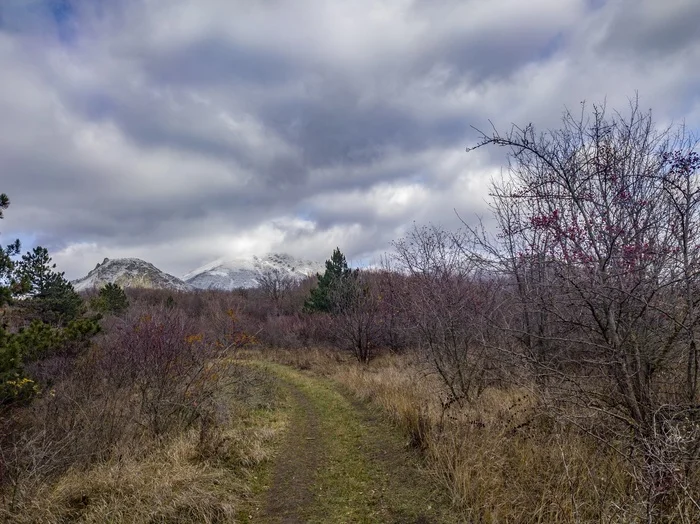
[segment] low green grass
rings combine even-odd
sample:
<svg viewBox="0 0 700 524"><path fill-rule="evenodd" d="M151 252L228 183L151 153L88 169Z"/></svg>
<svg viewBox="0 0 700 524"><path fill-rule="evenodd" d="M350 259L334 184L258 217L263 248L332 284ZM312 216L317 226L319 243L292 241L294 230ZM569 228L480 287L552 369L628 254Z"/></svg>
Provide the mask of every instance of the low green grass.
<svg viewBox="0 0 700 524"><path fill-rule="evenodd" d="M321 426L320 434L323 440L324 456L316 475L313 490L315 494L314 501L304 516L304 520L311 523L330 522L374 523L379 522L459 522L459 518L451 512L445 498L436 493L428 479L420 470L420 457L412 450L407 449L405 439L385 419L341 392L333 382L277 364L257 363L308 397L317 411ZM278 460L290 459L279 456Z"/></svg>

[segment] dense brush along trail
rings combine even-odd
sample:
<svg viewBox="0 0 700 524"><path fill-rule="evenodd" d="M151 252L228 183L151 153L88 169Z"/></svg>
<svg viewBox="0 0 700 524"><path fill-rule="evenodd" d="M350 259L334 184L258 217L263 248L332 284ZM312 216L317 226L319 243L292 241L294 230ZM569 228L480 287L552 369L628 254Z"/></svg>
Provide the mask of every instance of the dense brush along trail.
<svg viewBox="0 0 700 524"><path fill-rule="evenodd" d="M449 502L420 468L420 456L376 408L356 400L331 381L278 364L251 362L251 366L263 369L280 381L287 398L286 407L289 411L289 421L274 459L266 467L265 480L247 509L239 515L242 522L288 523L419 523L460 522L460 517L450 513Z"/></svg>

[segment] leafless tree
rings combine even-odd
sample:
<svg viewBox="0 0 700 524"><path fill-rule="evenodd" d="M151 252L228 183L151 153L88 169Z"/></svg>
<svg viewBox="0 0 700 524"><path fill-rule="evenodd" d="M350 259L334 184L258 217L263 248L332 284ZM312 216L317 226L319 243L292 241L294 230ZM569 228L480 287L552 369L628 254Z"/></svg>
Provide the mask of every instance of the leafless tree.
<svg viewBox="0 0 700 524"><path fill-rule="evenodd" d="M697 347L700 226L700 162L694 141L681 129L656 130L650 113L642 112L634 100L627 115L607 112L605 107L582 108L580 117L566 111L561 129L538 134L532 126L514 127L507 133L484 133L477 147L496 146L508 148L510 160L507 175L492 184L491 205L498 231L466 226L470 234L465 240L465 258L479 262L480 269L509 281L509 305L517 305L518 315L501 317L521 356L531 367L539 383L588 413L602 419L609 428L619 427L614 446L624 441L633 448L646 491L647 519L651 523L670 491L668 471L693 469L698 456L698 443L681 446L684 453L666 453L669 431L661 428L682 413L694 423L675 427L689 443L697 429L698 363Z"/></svg>
<svg viewBox="0 0 700 524"><path fill-rule="evenodd" d="M381 344L396 353L406 350L410 343L410 327L403 307L409 284L408 276L395 270L392 259L387 256L382 260L381 269L373 273L373 281L378 290L380 324L381 328L380 336Z"/></svg>
<svg viewBox="0 0 700 524"><path fill-rule="evenodd" d="M287 272L279 268L267 268L262 270L256 280L261 290L276 304L278 304L286 292L290 290L295 283L294 278Z"/></svg>
<svg viewBox="0 0 700 524"><path fill-rule="evenodd" d="M375 356L378 345L380 332L380 317L379 310L380 300L377 287L373 282L368 272L356 270L334 281L329 290L329 299L331 306L331 314L336 340L341 348L349 350L359 362L367 363Z"/></svg>
<svg viewBox="0 0 700 524"><path fill-rule="evenodd" d="M396 267L408 277L402 298L404 314L411 329L413 340L427 357L449 390L449 397L443 400L444 408L456 403L470 402L479 396L488 382L496 377L497 363L486 355L482 340L487 324L483 322L483 312L489 309L490 286L495 282L478 278L477 267L464 255L463 246L466 240L463 232L451 233L437 226L416 227L406 237L394 243Z"/></svg>

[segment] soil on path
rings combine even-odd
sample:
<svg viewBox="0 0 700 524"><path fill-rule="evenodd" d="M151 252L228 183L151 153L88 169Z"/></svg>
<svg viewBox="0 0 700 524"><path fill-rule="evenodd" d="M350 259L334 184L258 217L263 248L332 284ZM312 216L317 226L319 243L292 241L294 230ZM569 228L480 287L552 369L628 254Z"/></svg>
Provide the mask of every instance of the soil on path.
<svg viewBox="0 0 700 524"><path fill-rule="evenodd" d="M330 381L299 372L285 366L265 363L264 367L288 387L293 405L289 427L274 464L263 511L258 522L283 523L387 523L391 524L458 523L464 520L451 511L449 502L443 493L438 492L421 467L421 456L408 447L406 439L390 424L378 409L358 401Z"/></svg>
<svg viewBox="0 0 700 524"><path fill-rule="evenodd" d="M293 386L289 391L295 404L293 416L272 475L272 485L268 491L265 518L269 522L290 524L305 522L306 513L313 500L312 488L323 450L318 413L308 396Z"/></svg>

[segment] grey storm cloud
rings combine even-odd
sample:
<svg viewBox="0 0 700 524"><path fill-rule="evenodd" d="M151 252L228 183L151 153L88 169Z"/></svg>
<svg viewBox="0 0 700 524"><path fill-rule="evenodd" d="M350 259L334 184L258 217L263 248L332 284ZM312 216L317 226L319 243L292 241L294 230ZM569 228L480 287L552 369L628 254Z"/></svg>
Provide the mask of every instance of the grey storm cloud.
<svg viewBox="0 0 700 524"><path fill-rule="evenodd" d="M12 205L0 226L3 242L19 235L26 245L44 244L71 278L82 275L104 256L140 256L177 275L217 257L279 250L322 261L336 245L355 261L374 260L415 223L432 222L458 228L457 211L466 221L484 212L489 181L503 166L503 151L464 152L477 139L476 128L534 122L541 128L556 126L563 109L587 100L622 109L636 92L661 124L683 120L692 128L700 127L700 9L694 0L566 0L430 1L424 0L292 1L214 0L153 2L140 0L2 0L0 14L0 191L10 194Z"/></svg>
<svg viewBox="0 0 700 524"><path fill-rule="evenodd" d="M700 38L700 3L690 0L674 0L668 3L651 2L647 0L638 4L628 0L617 4L613 13L608 19L608 30L601 44L601 51L620 52L639 59L660 58L680 52L696 44Z"/></svg>

